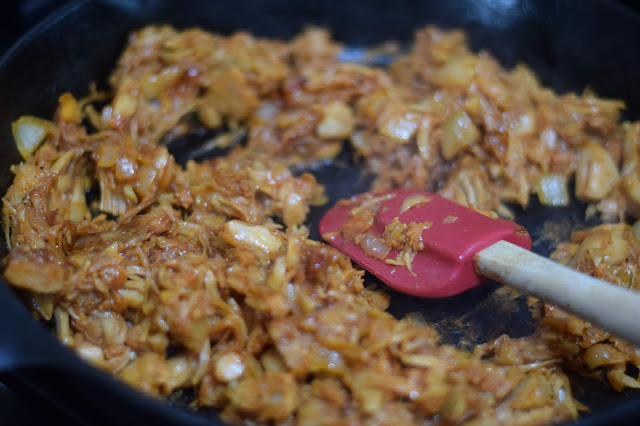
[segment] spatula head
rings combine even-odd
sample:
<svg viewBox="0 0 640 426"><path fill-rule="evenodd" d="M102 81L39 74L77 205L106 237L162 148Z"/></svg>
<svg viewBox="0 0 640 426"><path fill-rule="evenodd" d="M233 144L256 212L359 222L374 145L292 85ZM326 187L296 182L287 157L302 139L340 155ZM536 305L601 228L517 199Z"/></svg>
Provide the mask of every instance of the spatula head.
<svg viewBox="0 0 640 426"><path fill-rule="evenodd" d="M487 279L475 273L474 258L476 253L496 242L504 240L527 249L531 249L531 240L526 230L515 223L501 218L492 218L433 194L404 189L395 189L383 193L359 195L339 203L327 212L318 225L323 238L388 285L401 292L422 297L437 298L453 296L484 282ZM371 211L373 211L373 223L367 231L367 243L345 231L361 217L364 222ZM383 240L386 246L395 245L384 255L385 250L379 250ZM399 234L412 243L398 244ZM371 245L372 235L379 239Z"/></svg>

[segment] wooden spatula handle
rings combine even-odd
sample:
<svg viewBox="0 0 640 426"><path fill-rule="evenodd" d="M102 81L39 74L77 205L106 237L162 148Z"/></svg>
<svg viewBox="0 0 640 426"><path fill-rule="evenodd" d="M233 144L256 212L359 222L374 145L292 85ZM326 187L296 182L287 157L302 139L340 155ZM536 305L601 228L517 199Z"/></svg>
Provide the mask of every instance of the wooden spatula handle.
<svg viewBox="0 0 640 426"><path fill-rule="evenodd" d="M480 251L475 258L475 265L478 273L502 283L531 294L543 300L554 303L562 308L635 345L640 345L640 293L619 287L576 271L505 241L500 241Z"/></svg>

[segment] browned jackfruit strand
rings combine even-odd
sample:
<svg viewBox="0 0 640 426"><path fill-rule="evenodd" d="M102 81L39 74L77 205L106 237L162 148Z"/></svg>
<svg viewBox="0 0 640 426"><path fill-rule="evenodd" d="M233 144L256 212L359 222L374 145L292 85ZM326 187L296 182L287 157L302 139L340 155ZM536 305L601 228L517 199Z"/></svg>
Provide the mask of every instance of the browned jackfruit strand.
<svg viewBox="0 0 640 426"><path fill-rule="evenodd" d="M508 201L527 206L531 193L552 206L568 204L567 182L575 180L576 196L612 222L640 213L639 164L640 123L618 123L622 102L597 98L593 93L558 95L540 85L524 64L506 71L487 53L472 54L461 31L443 31L429 27L417 33L413 49L385 70L336 60L341 47L322 29L308 29L289 42L261 39L242 32L223 37L197 29L179 31L167 26L150 26L133 33L110 79L110 93L92 92L83 100L63 93L53 120L25 116L14 122L13 133L25 161L11 168L16 178L3 199L3 229L10 250L3 271L8 282L23 290L29 304L45 320L53 319L58 338L83 358L148 394L166 396L184 388L195 388L195 406L218 408L225 421L288 424L478 424L534 425L575 419L585 407L573 398L564 367L606 376L616 389L640 386L626 371L627 364L640 365L640 351L577 318L532 300L542 317L537 333L519 340L503 336L470 352L440 344L435 328L411 318L396 319L386 312L388 296L363 287L363 272L332 247L309 239L305 221L310 206L326 203L325 192L311 173L295 176L288 168L334 158L348 139L361 164L376 174L375 187L405 186L439 192L450 199L509 216ZM556 260L619 285L638 290L640 245L632 229L623 223L581 231L555 253ZM178 165L165 145L196 126L230 131L222 143L246 128L248 142L215 159ZM390 228L384 237L393 245L402 230ZM89 190L99 194L97 201L86 198ZM353 221L354 233L364 225Z"/></svg>

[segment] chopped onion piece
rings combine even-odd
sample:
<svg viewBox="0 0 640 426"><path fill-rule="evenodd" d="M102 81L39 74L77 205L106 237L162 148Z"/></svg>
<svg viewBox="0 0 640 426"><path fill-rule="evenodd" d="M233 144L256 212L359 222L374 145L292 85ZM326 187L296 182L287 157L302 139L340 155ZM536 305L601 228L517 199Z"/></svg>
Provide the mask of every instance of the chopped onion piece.
<svg viewBox="0 0 640 426"><path fill-rule="evenodd" d="M353 130L355 125L355 120L351 108L340 102L334 102L322 107L323 118L318 125L316 129L317 135L324 139L339 138L347 138Z"/></svg>
<svg viewBox="0 0 640 426"><path fill-rule="evenodd" d="M74 123L80 123L82 120L82 112L80 106L78 102L72 94L67 92L60 96L58 100L59 104L59 118L65 122Z"/></svg>
<svg viewBox="0 0 640 426"><path fill-rule="evenodd" d="M233 246L237 246L241 242L245 243L255 248L260 249L267 253L273 253L279 250L282 244L280 240L266 227L257 225L253 225L237 220L232 220L224 224L223 239Z"/></svg>
<svg viewBox="0 0 640 426"><path fill-rule="evenodd" d="M224 383L237 379L243 375L245 367L241 358L235 353L229 353L222 356L217 362L215 368L215 375L217 379Z"/></svg>
<svg viewBox="0 0 640 426"><path fill-rule="evenodd" d="M557 206L567 206L569 203L569 195L567 190L565 177L560 174L545 174L540 177L538 185L537 191L540 202L544 205Z"/></svg>
<svg viewBox="0 0 640 426"><path fill-rule="evenodd" d="M462 55L448 61L444 66L434 71L430 76L431 79L435 84L447 87L463 87L469 84L476 74L476 68L478 61L478 57L471 55Z"/></svg>
<svg viewBox="0 0 640 426"><path fill-rule="evenodd" d="M443 224L447 224L454 223L459 218L456 216L450 215L443 219Z"/></svg>
<svg viewBox="0 0 640 426"><path fill-rule="evenodd" d="M116 117L120 119L127 119L134 115L137 109L137 101L135 97L127 93L120 93L113 99L113 112Z"/></svg>
<svg viewBox="0 0 640 426"><path fill-rule="evenodd" d="M399 143L405 143L409 142L416 132L419 124L416 115L409 113L402 113L398 114L394 114L382 123L379 127L380 133Z"/></svg>
<svg viewBox="0 0 640 426"><path fill-rule="evenodd" d="M478 140L480 135L478 130L468 114L463 110L456 110L441 124L442 136L442 143L441 147L443 157L447 160L451 160L456 156Z"/></svg>
<svg viewBox="0 0 640 426"><path fill-rule="evenodd" d="M388 254L390 250L390 247L386 245L383 239L379 238L369 231L363 235L363 237L360 243L360 247L364 250L367 255L380 259L384 259Z"/></svg>
<svg viewBox="0 0 640 426"><path fill-rule="evenodd" d="M584 354L583 358L589 369L597 368L605 365L624 364L629 360L629 356L621 352L611 345L599 343L590 347Z"/></svg>
<svg viewBox="0 0 640 426"><path fill-rule="evenodd" d="M619 173L617 165L609 152L602 146L597 143L592 142L585 145L579 153L576 169L575 186L575 190L577 198L583 201L598 201L606 197L615 187L619 179Z"/></svg>
<svg viewBox="0 0 640 426"><path fill-rule="evenodd" d="M607 378L613 387L620 393L625 387L636 389L640 389L640 382L637 380L625 374L625 370L622 368L614 368L606 373Z"/></svg>
<svg viewBox="0 0 640 426"><path fill-rule="evenodd" d="M400 213L403 213L411 208L411 207L429 202L432 200L428 197L420 194L416 194L405 198L402 203L400 210Z"/></svg>
<svg viewBox="0 0 640 426"><path fill-rule="evenodd" d="M22 116L12 124L12 132L17 148L21 155L25 160L29 158L43 142L48 134L53 130L54 126L50 121L31 116Z"/></svg>

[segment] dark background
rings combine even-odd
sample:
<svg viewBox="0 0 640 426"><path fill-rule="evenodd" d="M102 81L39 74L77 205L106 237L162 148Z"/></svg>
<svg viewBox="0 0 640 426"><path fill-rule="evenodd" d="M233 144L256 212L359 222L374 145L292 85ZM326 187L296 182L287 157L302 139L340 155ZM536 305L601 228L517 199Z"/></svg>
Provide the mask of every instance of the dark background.
<svg viewBox="0 0 640 426"><path fill-rule="evenodd" d="M67 425L72 426L76 424L72 420L45 401L36 400L31 396L17 389L9 389L0 382L0 424L17 425L45 424L52 425ZM69 0L26 0L22 1L5 1L0 7L0 54L4 54L11 45L32 26L63 5L70 2ZM636 0L611 0L640 12L640 6Z"/></svg>
<svg viewBox="0 0 640 426"><path fill-rule="evenodd" d="M3 53L25 32L31 27L61 6L71 1L67 0L8 0L1 3L0 10L2 14L0 20L0 52ZM610 0L618 3L640 12L640 3L636 0ZM584 0L575 0L577 4Z"/></svg>

